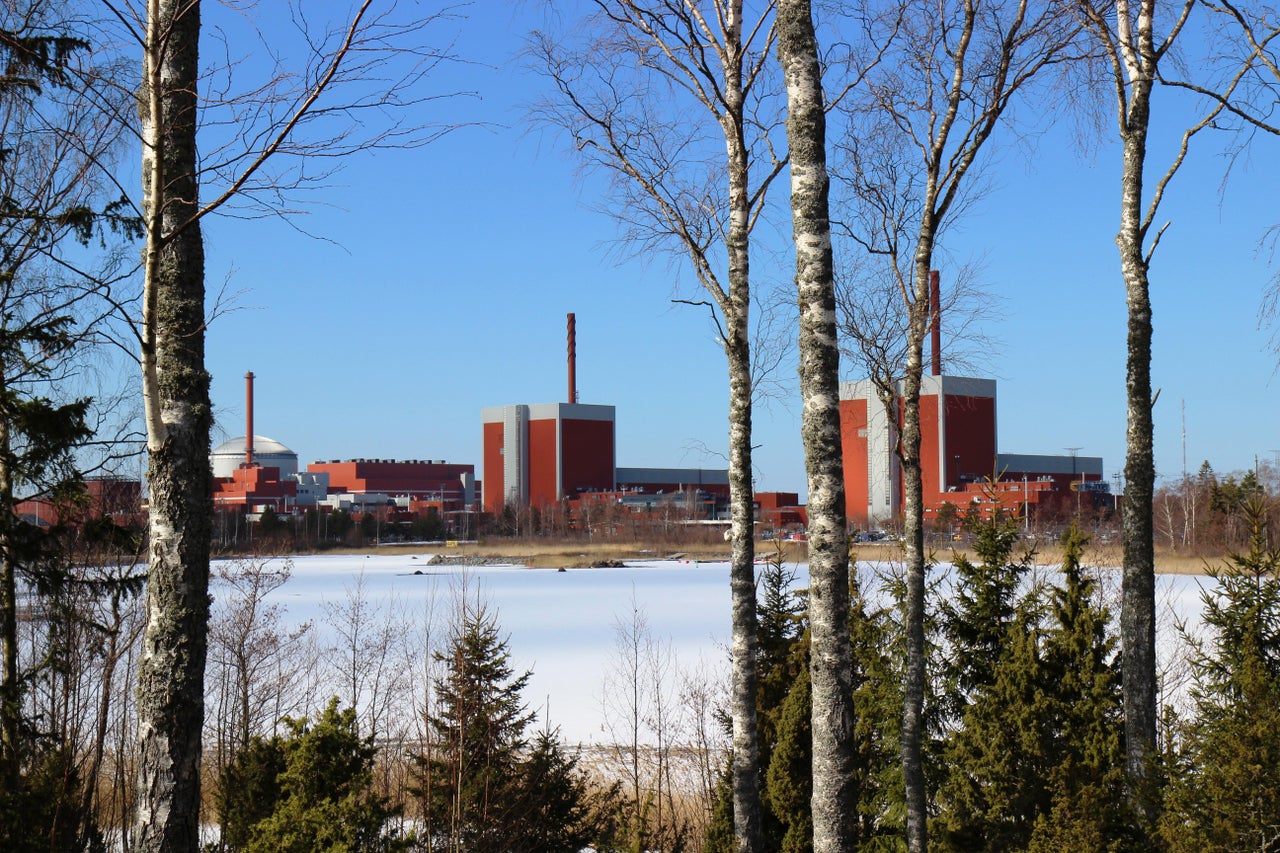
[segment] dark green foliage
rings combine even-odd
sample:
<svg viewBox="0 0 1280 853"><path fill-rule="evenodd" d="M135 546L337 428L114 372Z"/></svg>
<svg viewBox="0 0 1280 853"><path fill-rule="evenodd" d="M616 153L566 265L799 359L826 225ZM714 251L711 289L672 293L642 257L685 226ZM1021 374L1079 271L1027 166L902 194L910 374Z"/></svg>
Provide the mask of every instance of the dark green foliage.
<svg viewBox="0 0 1280 853"><path fill-rule="evenodd" d="M1095 581L1080 565L1086 539L1074 525L1064 535L1062 577L1050 594L1052 620L1045 637L1042 661L1048 702L1049 730L1052 736L1048 752L1049 811L1038 814L1030 849L1037 851L1092 850L1112 849L1125 840L1130 822L1125 811L1123 729L1120 678L1109 610L1095 603Z"/></svg>
<svg viewBox="0 0 1280 853"><path fill-rule="evenodd" d="M255 738L226 771L220 783L218 802L223 829L223 849L251 851L255 853L307 853L311 851L396 851L407 846L390 832L387 823L395 814L384 798L372 792L372 765L378 749L359 735L355 711L338 709L338 700L334 697L313 725L305 719L286 719L290 732L286 737L264 740Z"/></svg>
<svg viewBox="0 0 1280 853"><path fill-rule="evenodd" d="M577 853L585 848L606 849L616 833L616 813L611 807L616 800L616 786L599 792L593 791L585 774L578 768L576 756L568 754L554 733L543 730L536 735L531 750L521 764L518 779L518 798L524 805L518 845L510 849L524 853Z"/></svg>
<svg viewBox="0 0 1280 853"><path fill-rule="evenodd" d="M813 828L810 808L812 747L808 633L803 631L805 593L789 590L795 574L776 559L762 572L759 613L761 646L759 717L765 776L761 783L766 850L811 851ZM851 585L851 639L854 650L853 695L857 776L854 787L858 851L899 850L904 820L899 738L901 727L901 674L894 658L894 648L901 648L901 639L894 640L893 608L871 611L856 581ZM705 846L707 853L726 853L733 849L731 800L727 782L719 792Z"/></svg>
<svg viewBox="0 0 1280 853"><path fill-rule="evenodd" d="M359 523L359 527L363 543L371 542L375 540L378 530L378 522L376 518L373 514L366 512L361 517Z"/></svg>
<svg viewBox="0 0 1280 853"><path fill-rule="evenodd" d="M434 655L446 673L435 682L435 711L429 715L430 749L414 758L418 777L416 792L422 800L425 847L431 850L460 850L469 853L574 853L589 845L605 844L613 837L615 789L593 792L574 755L567 754L552 733L542 731L528 747L524 734L532 719L520 695L531 674L513 672L506 640L500 635L495 615L482 604L463 601L460 617L446 652Z"/></svg>
<svg viewBox="0 0 1280 853"><path fill-rule="evenodd" d="M255 825L269 817L274 811L281 794L279 778L285 769L285 752L280 738L265 739L255 736L234 758L219 778L215 798L220 823L222 848L233 851L247 849L251 831Z"/></svg>
<svg viewBox="0 0 1280 853"><path fill-rule="evenodd" d="M266 506L260 515L257 525L257 535L262 539L268 539L281 534L287 529L287 524L272 507Z"/></svg>
<svg viewBox="0 0 1280 853"><path fill-rule="evenodd" d="M447 530L441 518L433 507L427 512L417 517L410 523L410 536L417 541L436 541L446 538Z"/></svg>
<svg viewBox="0 0 1280 853"><path fill-rule="evenodd" d="M724 770L718 775L710 819L704 844L704 853L729 853L735 849L735 842L731 780L727 763ZM761 806L767 810L769 805L765 801Z"/></svg>
<svg viewBox="0 0 1280 853"><path fill-rule="evenodd" d="M854 746L858 777L855 788L859 850L867 852L898 850L905 842L905 782L902 774L901 743L903 701L901 660L893 650L905 648L905 637L898 634L893 618L900 601L881 609L872 609L856 583L851 592L851 637L854 661L853 681L855 721ZM936 701L926 690L926 734L934 727ZM933 617L926 612L926 644L933 632ZM926 752L931 749L931 741L926 741Z"/></svg>
<svg viewBox="0 0 1280 853"><path fill-rule="evenodd" d="M75 853L105 851L106 846L91 817L84 814L84 786L70 750L60 748L35 755L17 787L0 783L0 849L8 853Z"/></svg>
<svg viewBox="0 0 1280 853"><path fill-rule="evenodd" d="M949 707L957 710L944 751L945 778L939 790L935 837L943 849L966 851L1122 849L1125 841L1121 699L1108 611L1094 603L1094 583L1079 565L1085 538L1073 527L1065 536L1062 581L1048 589L1039 582L1019 588L1030 566L1030 556L1011 562L1017 528L997 518L977 530L983 567L965 564L957 579L959 605L948 608L948 636L972 645L953 647ZM975 622L990 619L1004 628L999 636Z"/></svg>
<svg viewBox="0 0 1280 853"><path fill-rule="evenodd" d="M757 632L759 655L756 665L757 679L757 721L763 834L766 847L777 848L788 827L776 817L769 801L767 776L775 747L781 738L793 736L779 731L784 705L800 678L804 678L806 714L808 707L808 641L806 636L801 640L804 630L805 594L794 588L799 567L786 564L781 542L775 541L773 554L762 565L757 583ZM718 791L706 842L707 853L727 853L735 849L731 784L727 775ZM806 738L804 749L805 761L809 753Z"/></svg>
<svg viewBox="0 0 1280 853"><path fill-rule="evenodd" d="M812 756L811 699L808 670L806 666L800 670L792 689L778 710L776 727L778 738L769 763L762 795L771 813L783 830L775 848L783 853L808 853L812 850L813 829L810 805L812 790L810 772Z"/></svg>
<svg viewBox="0 0 1280 853"><path fill-rule="evenodd" d="M935 823L942 848L960 851L1003 851L1025 848L1037 817L1044 808L1045 782L1049 765L1050 703L1045 694L1046 674L1039 646L1039 626L1023 609L1016 609L987 684L978 683L965 697L958 728L945 749L947 773L938 796L943 810Z"/></svg>
<svg viewBox="0 0 1280 853"><path fill-rule="evenodd" d="M962 714L968 697L993 682L995 669L1006 646L1010 629L1018 619L1018 595L1020 582L1031 566L1032 555L1028 553L1015 560L1013 556L1019 537L1017 521L998 513L992 520L968 519L965 525L974 536L973 549L980 561L976 564L961 554L954 561L953 590L942 608L942 629L948 648L944 675L948 682L945 710L953 721Z"/></svg>
<svg viewBox="0 0 1280 853"><path fill-rule="evenodd" d="M1195 718L1176 729L1177 747L1170 751L1170 782L1160 831L1172 851L1280 851L1280 549L1267 545L1267 502L1256 495L1240 504L1252 535L1247 553L1231 555L1228 566L1208 571L1214 586L1203 593L1203 621L1210 636L1193 644Z"/></svg>

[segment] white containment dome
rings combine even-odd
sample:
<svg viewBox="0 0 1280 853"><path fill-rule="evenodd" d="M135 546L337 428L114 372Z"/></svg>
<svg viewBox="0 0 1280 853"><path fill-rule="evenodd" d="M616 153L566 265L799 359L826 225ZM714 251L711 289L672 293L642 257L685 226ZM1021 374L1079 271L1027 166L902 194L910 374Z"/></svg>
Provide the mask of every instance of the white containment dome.
<svg viewBox="0 0 1280 853"><path fill-rule="evenodd" d="M281 443L265 436L255 435L253 441L253 462L259 466L279 468L282 480L298 473L298 458L296 453ZM245 436L230 439L214 448L210 457L214 477L227 478L246 461L245 444Z"/></svg>

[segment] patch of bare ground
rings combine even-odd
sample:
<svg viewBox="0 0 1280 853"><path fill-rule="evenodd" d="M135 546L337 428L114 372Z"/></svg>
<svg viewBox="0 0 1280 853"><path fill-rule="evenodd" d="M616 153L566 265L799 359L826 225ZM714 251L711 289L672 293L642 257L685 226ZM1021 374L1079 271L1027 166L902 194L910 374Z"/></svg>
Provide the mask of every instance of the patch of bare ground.
<svg viewBox="0 0 1280 853"><path fill-rule="evenodd" d="M490 538L476 543L461 543L451 546L432 545L428 550L465 562L467 558L475 558L476 564L498 562L535 568L580 568L605 567L634 562L675 559L697 562L730 560L729 545L718 538L698 541L664 542L630 542L540 538ZM1182 553L1158 549L1156 557L1156 573L1198 575L1205 573L1206 566L1223 564L1224 555ZM852 546L855 559L866 562L902 560L902 546L894 541L870 543L858 543ZM786 562L807 562L807 542L788 541L757 541L755 550L757 560L772 557L780 545ZM1122 565L1123 552L1119 543L1090 545L1085 562L1091 566L1118 567ZM976 557L966 543L957 543L955 548L933 548L934 559L948 562L955 554L964 554L971 558ZM422 553L423 543L385 544L377 549L379 553ZM1038 553L1042 561L1052 562L1058 547L1051 543L1040 545ZM328 553L369 553L369 548L352 548Z"/></svg>

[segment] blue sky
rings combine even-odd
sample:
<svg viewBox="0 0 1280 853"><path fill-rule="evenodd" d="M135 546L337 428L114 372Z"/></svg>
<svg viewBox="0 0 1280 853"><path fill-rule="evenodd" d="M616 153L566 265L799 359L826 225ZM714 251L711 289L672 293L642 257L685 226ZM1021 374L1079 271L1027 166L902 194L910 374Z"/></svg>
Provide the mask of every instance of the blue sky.
<svg viewBox="0 0 1280 853"><path fill-rule="evenodd" d="M421 150L371 152L350 159L322 201L295 220L315 240L283 221L217 219L206 224L208 287L236 293L236 310L218 316L209 328L207 352L218 424L214 442L244 433L244 372L257 375L256 431L293 447L301 461L358 457L444 459L481 465L481 407L557 401L565 398L565 314L577 314L578 390L582 402L616 405L619 466L725 466L727 388L724 358L705 310L671 303L673 298L701 298L690 272L664 258L623 260L611 249L616 227L597 207L605 199L599 180L581 176L557 140L525 126L522 106L539 94L540 81L522 69L517 56L525 32L539 24L536 4L493 4L453 24L457 53L471 64L441 70L440 91L473 90L479 97L434 102L435 119L472 124ZM1115 247L1119 154L1110 138L1082 154L1065 126L1040 136L1034 161L1009 151L989 171L994 188L946 238L948 263L980 262L1003 319L986 330L1000 342L988 359L998 387L999 449L1017 453L1062 453L1067 446L1103 458L1107 478L1123 466L1125 306ZM1275 364L1256 321L1262 294L1275 270L1257 246L1276 209L1275 145L1265 141L1220 194L1224 160L1204 146L1176 181L1160 218L1172 221L1153 264L1157 465L1162 476L1181 476L1183 400L1188 466L1208 458L1219 472L1242 469L1280 452ZM793 396L757 410L755 433L758 489L805 492L798 403ZM758 236L765 254L784 258L791 224L782 219ZM760 263L767 284L787 276Z"/></svg>

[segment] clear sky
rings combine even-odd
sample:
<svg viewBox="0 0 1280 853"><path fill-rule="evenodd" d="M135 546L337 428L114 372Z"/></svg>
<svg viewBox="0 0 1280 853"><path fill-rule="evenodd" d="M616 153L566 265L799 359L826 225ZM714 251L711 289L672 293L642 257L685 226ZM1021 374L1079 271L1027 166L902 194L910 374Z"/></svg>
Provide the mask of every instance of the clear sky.
<svg viewBox="0 0 1280 853"><path fill-rule="evenodd" d="M321 202L295 221L315 239L278 220L217 220L206 224L209 290L226 283L238 309L218 316L209 328L207 356L218 423L214 443L244 433L244 372L257 374L255 431L290 445L304 466L312 460L360 457L441 459L474 463L481 477L481 407L565 400L565 314L576 313L579 399L617 407L617 459L619 466L726 466L727 400L725 361L705 309L673 304L672 298L702 298L690 272L664 258L624 259L613 250L614 222L596 208L605 199L599 179L581 177L558 140L528 128L522 107L538 95L543 82L523 69L517 54L527 31L540 25L538 5L486 3L463 9L468 17L438 30L470 64L441 69L439 91L474 90L478 97L433 102L431 120L472 124L421 150L371 152L351 159ZM984 287L998 298L999 321L986 330L999 341L987 362L998 385L998 445L1001 452L1057 454L1076 446L1082 455L1103 457L1107 479L1123 467L1125 304L1116 251L1118 153L1111 137L1083 154L1064 125L1037 137L1034 159L1006 150L989 171L993 190L951 231L940 267L945 288L950 264L981 261ZM1220 194L1224 160L1204 146L1175 182L1160 219L1172 221L1153 263L1157 466L1162 477L1181 476L1183 401L1188 468L1207 458L1222 473L1280 455L1275 363L1256 321L1263 292L1276 269L1257 246L1276 216L1276 144L1265 140ZM756 488L805 492L798 401L794 393L756 412ZM783 219L759 233L766 284L784 279L790 222Z"/></svg>

